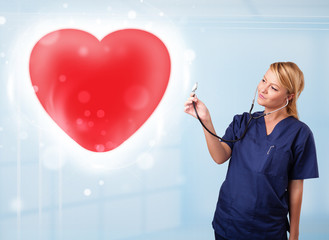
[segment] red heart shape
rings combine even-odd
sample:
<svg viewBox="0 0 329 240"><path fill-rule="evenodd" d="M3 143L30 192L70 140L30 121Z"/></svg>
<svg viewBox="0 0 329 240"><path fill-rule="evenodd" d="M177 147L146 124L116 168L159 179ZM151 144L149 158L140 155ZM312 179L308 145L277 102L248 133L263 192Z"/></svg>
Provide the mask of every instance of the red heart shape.
<svg viewBox="0 0 329 240"><path fill-rule="evenodd" d="M100 41L92 35L84 31L73 29L62 29L47 34L37 42L31 53L30 60L30 77L37 96L43 107L50 116L73 140L86 149L96 152L103 152L113 150L125 141L137 131L151 115L158 105L168 85L170 73L170 58L167 48L159 38L148 32L136 29L125 29L113 32L105 37Z"/></svg>

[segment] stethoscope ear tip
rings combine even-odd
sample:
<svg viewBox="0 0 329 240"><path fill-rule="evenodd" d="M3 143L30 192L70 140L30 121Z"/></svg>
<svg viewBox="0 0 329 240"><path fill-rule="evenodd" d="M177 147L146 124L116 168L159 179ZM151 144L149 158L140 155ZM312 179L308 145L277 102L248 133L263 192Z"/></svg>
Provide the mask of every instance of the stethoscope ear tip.
<svg viewBox="0 0 329 240"><path fill-rule="evenodd" d="M194 94L197 89L198 87L198 82L197 82L193 85L192 90L192 91Z"/></svg>

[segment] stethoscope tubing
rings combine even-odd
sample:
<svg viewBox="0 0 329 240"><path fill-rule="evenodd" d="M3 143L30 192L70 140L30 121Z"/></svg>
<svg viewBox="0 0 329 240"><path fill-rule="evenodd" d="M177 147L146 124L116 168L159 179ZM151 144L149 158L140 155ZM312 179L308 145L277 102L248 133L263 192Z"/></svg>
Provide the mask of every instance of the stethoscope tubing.
<svg viewBox="0 0 329 240"><path fill-rule="evenodd" d="M283 106L271 112L265 113L262 114L258 116L254 116L253 117L252 112L254 105L254 103L257 91L257 87L256 89L252 103L251 107L249 111L249 118L244 131L242 135L238 138L233 140L223 139L225 138L220 137L214 133L209 130L204 124L199 116L198 111L197 113L196 105L194 101L192 103L197 117L199 121L205 130L213 136L221 140L222 141L227 142L234 143L243 139L247 132L249 126L252 120L254 120L264 117L280 110L284 108L289 104L289 100L287 98L287 103ZM195 93L196 88L191 92ZM195 96L195 95L196 94L192 95Z"/></svg>
<svg viewBox="0 0 329 240"><path fill-rule="evenodd" d="M249 117L250 117L246 125L246 127L243 133L240 138L233 140L228 140L221 137L210 131L204 124L199 116L198 112L197 111L195 102L192 103L197 117L199 121L205 130L213 136L221 140L221 141L234 143L243 139L247 132L248 128L249 125L252 119L257 119L266 115L267 114L263 114L259 116L255 117L253 117L251 113L253 107L253 103L249 113Z"/></svg>

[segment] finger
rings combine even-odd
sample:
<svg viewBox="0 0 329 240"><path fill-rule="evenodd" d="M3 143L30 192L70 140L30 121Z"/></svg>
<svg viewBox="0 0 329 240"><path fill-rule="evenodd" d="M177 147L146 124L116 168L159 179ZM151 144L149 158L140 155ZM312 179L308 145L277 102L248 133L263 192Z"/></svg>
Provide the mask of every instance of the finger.
<svg viewBox="0 0 329 240"><path fill-rule="evenodd" d="M188 101L184 103L184 107L186 107L192 104L190 103L192 102Z"/></svg>
<svg viewBox="0 0 329 240"><path fill-rule="evenodd" d="M191 100L187 100L184 104L184 106L191 105L192 105L193 101Z"/></svg>
<svg viewBox="0 0 329 240"><path fill-rule="evenodd" d="M196 102L197 102L198 99L195 97L192 97L188 98L188 102L189 101L193 102L191 101Z"/></svg>
<svg viewBox="0 0 329 240"><path fill-rule="evenodd" d="M184 106L190 105L194 102L193 101L192 99L187 99L187 100L184 104Z"/></svg>
<svg viewBox="0 0 329 240"><path fill-rule="evenodd" d="M188 114L193 115L192 112L191 108L189 107L185 107L184 110L184 112Z"/></svg>

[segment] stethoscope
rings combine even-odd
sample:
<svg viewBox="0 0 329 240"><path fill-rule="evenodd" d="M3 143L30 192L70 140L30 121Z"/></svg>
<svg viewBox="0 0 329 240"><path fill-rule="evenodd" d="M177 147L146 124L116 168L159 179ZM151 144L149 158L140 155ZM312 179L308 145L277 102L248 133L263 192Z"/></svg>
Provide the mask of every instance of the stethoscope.
<svg viewBox="0 0 329 240"><path fill-rule="evenodd" d="M247 123L244 131L240 138L233 140L227 140L220 137L209 130L203 123L198 114L194 100L192 103L197 117L199 121L206 131L208 132L215 137L221 140L221 141L234 143L235 142L240 141L246 134L248 127L250 123L253 119L255 120L266 116L278 111L284 108L289 104L289 100L287 98L287 103L283 106L277 109L267 113L264 113L258 116L253 116L251 112L252 112L254 105L254 103L258 89L257 87L256 89L253 100L252 101L251 107L249 111L249 119ZM192 89L193 96L195 96L195 91L197 90L198 84L196 81Z"/></svg>

